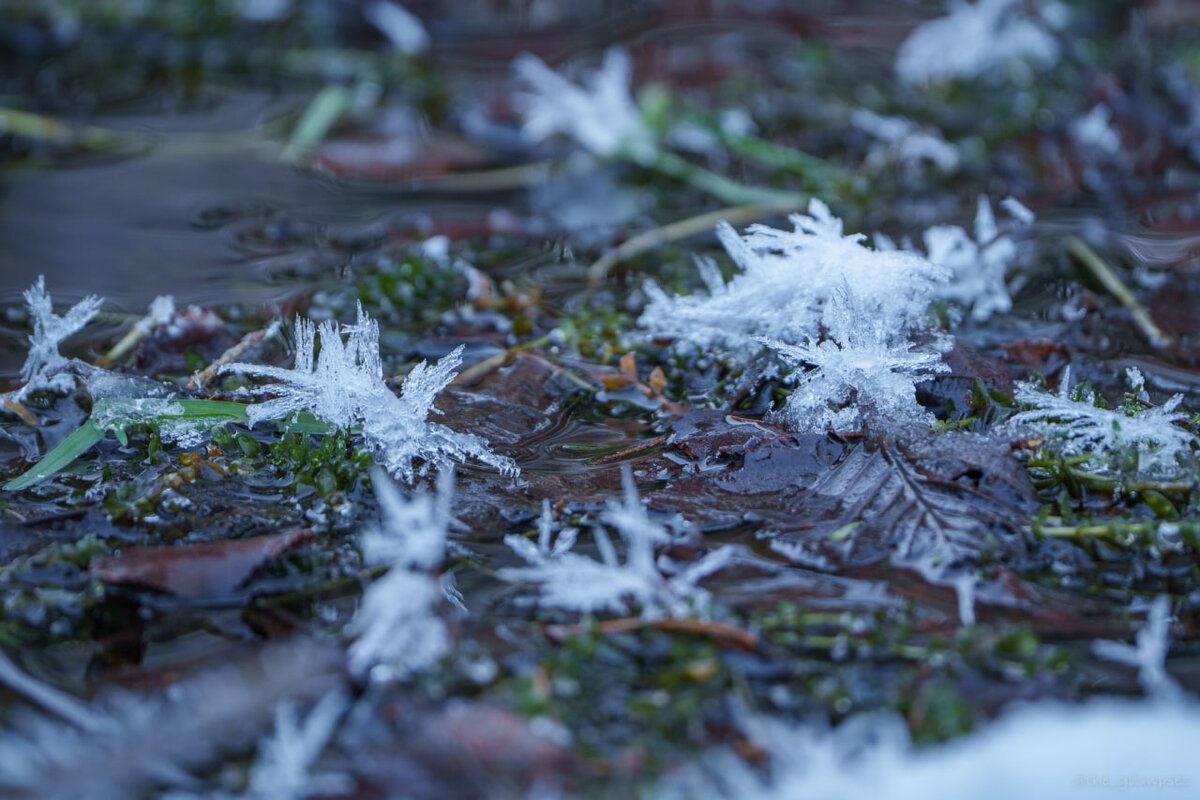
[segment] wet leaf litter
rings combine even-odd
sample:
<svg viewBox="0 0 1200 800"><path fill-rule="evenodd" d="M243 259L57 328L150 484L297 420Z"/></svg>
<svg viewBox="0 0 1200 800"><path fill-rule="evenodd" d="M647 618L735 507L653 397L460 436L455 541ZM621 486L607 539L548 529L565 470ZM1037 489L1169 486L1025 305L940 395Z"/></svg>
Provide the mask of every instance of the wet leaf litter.
<svg viewBox="0 0 1200 800"><path fill-rule="evenodd" d="M867 26L856 43L837 14L703 11L738 36L719 59L714 38L656 39L682 12L666 7L629 13L651 36L554 60L564 29L532 25L536 55L504 51L489 81L465 81L441 10L421 20L391 2L363 6L374 44L346 31L342 81L320 87L303 14L226 10L238 24L275 32L279 71L309 93L281 124L252 132L281 164L379 198L461 196L464 204L334 225L255 205L215 207L192 219L235 240L277 295L273 307L156 298L143 313L115 314L97 298L57 303L110 288L32 277L4 319L16 363L2 401L4 525L21 531L4 546L1 680L14 692L0 744L0 786L20 796L629 796L788 796L798 785L849 798L877 788L1000 796L1043 791L1110 767L1180 786L1196 780L1159 745L1194 734L1196 487L1195 340L1180 309L1197 273L1187 234L1195 199L1163 190L1161 164L1194 181L1195 60L1153 3L1130 11L1161 43L1152 63L1098 58L1131 38L1132 17L985 0L907 20L906 37ZM119 124L60 127L54 115L70 97L50 77L8 89L38 111L3 111L15 138L0 141L5 162L54 174L62 162L140 157ZM178 72L211 91L263 81L262 66L229 49L223 73ZM1123 722L1152 731L1115 753L1101 739L1064 741L1059 727L1117 728ZM1053 741L1059 762L984 782L977 761L1024 761ZM132 5L124 23L135 36L179 26ZM92 53L65 48L55 67L86 85ZM86 785L37 777L69 763L91 765ZM187 752L148 737L148 720L195 743ZM469 144L430 160L431 129ZM190 134L165 139L179 154L212 146ZM794 38L764 59L763 31ZM1136 108L1172 123L1142 131Z"/></svg>

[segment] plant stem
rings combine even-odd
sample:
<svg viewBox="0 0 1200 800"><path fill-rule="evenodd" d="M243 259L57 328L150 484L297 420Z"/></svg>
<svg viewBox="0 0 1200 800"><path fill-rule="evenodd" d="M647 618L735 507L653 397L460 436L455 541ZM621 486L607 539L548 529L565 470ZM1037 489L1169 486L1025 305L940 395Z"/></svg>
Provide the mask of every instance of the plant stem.
<svg viewBox="0 0 1200 800"><path fill-rule="evenodd" d="M1153 347L1162 348L1171 344L1171 338L1156 325L1146 310L1108 265L1085 243L1077 237L1072 236L1067 239L1067 251L1085 268L1123 305L1130 310L1136 325Z"/></svg>
<svg viewBox="0 0 1200 800"><path fill-rule="evenodd" d="M669 151L658 149L651 160L636 162L668 176L684 181L730 205L789 203L795 207L802 207L810 199L805 194L781 190L745 185L698 166Z"/></svg>
<svg viewBox="0 0 1200 800"><path fill-rule="evenodd" d="M595 286L602 282L613 266L662 245L698 234L711 232L718 222L725 221L735 225L752 221L771 214L799 210L807 200L803 196L789 194L765 202L720 209L681 220L643 232L627 240L620 245L607 251L588 268L589 283Z"/></svg>

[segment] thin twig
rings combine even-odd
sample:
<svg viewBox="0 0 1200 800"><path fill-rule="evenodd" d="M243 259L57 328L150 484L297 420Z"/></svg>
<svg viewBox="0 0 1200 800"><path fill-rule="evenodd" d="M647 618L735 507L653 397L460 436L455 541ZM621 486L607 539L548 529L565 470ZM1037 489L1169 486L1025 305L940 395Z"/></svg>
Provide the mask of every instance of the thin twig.
<svg viewBox="0 0 1200 800"><path fill-rule="evenodd" d="M281 323L277 320L262 329L250 332L203 370L196 373L189 379L188 388L192 390L202 389L209 380L216 376L223 366L240 358L248 351L274 335L279 329Z"/></svg>
<svg viewBox="0 0 1200 800"><path fill-rule="evenodd" d="M451 384L462 385L472 384L483 377L487 373L499 368L510 362L520 353L524 351L537 348L549 342L551 338L547 335L516 345L477 363L457 374Z"/></svg>
<svg viewBox="0 0 1200 800"><path fill-rule="evenodd" d="M1153 347L1159 348L1171 345L1171 338L1155 324L1146 310L1108 265L1085 243L1077 237L1072 236L1067 239L1068 252L1085 268L1123 305L1130 310L1136 325Z"/></svg>
<svg viewBox="0 0 1200 800"><path fill-rule="evenodd" d="M747 223L768 215L798 210L806 199L797 195L772 201L720 209L680 220L639 234L627 240L617 247L610 249L588 268L589 283L594 286L603 281L611 269L616 265L662 245L710 231L722 220L734 225Z"/></svg>

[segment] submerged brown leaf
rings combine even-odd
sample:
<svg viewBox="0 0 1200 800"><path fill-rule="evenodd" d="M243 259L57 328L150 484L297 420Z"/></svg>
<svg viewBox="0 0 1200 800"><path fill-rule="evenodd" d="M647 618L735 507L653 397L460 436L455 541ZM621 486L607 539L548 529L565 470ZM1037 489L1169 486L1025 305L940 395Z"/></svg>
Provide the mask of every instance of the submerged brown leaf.
<svg viewBox="0 0 1200 800"><path fill-rule="evenodd" d="M976 434L906 431L904 438L870 437L860 441L845 441L824 435L780 436L767 428L707 419L676 441L676 449L690 457L682 475L652 497L652 505L685 511L703 526L718 528L751 523L760 524L773 549L794 562L831 571L889 560L895 565L916 568L928 577L938 577L957 564L989 557L1008 561L1026 552L1026 522L1037 504L1027 474L1005 445Z"/></svg>
<svg viewBox="0 0 1200 800"><path fill-rule="evenodd" d="M94 560L89 567L91 574L108 584L139 586L189 599L227 595L243 584L251 575L265 564L290 549L313 539L312 530L298 529L279 534L174 547L131 547L113 556Z"/></svg>

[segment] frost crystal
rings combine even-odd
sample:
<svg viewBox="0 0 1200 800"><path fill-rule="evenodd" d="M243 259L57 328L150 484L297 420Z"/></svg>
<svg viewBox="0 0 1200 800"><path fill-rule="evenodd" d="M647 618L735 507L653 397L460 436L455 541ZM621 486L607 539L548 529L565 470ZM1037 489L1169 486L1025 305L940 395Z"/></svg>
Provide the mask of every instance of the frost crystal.
<svg viewBox="0 0 1200 800"><path fill-rule="evenodd" d="M984 321L995 313L1003 313L1011 310L1012 302L1006 282L1006 273L1018 256L1018 247L1010 234L1000 232L990 203L984 195L978 199L974 238L958 226L943 225L930 228L924 233L924 244L928 260L949 268L953 272L950 282L938 290L937 296L970 309L973 320ZM1032 212L1013 198L1006 198L1000 205L1011 214L1018 226L1028 226L1033 220Z"/></svg>
<svg viewBox="0 0 1200 800"><path fill-rule="evenodd" d="M1028 16L1023 9L1021 0L980 0L976 4L954 3L948 16L926 22L914 30L901 46L897 56L896 72L902 82L912 84L945 82L958 78L973 78L1022 61L1044 66L1052 65L1059 57L1059 47L1053 35Z"/></svg>
<svg viewBox="0 0 1200 800"><path fill-rule="evenodd" d="M407 56L419 55L429 49L430 37L420 19L402 5L384 0L375 0L364 5L362 11L364 18L385 35L396 50Z"/></svg>
<svg viewBox="0 0 1200 800"><path fill-rule="evenodd" d="M260 755L251 772L249 790L244 797L255 800L304 800L315 795L326 796L349 792L354 784L345 775L310 775L311 767L328 743L348 705L348 699L340 692L333 692L322 698L302 723L298 720L295 705L288 701L276 707L274 735L260 746Z"/></svg>
<svg viewBox="0 0 1200 800"><path fill-rule="evenodd" d="M176 314L176 306L172 295L159 295L151 302L147 314L134 324L133 330L144 336L149 334L157 327L167 325Z"/></svg>
<svg viewBox="0 0 1200 800"><path fill-rule="evenodd" d="M1166 671L1165 664L1169 649L1169 635L1171 603L1169 597L1163 596L1158 598L1151 607L1145 624L1138 632L1135 646L1104 640L1093 642L1093 652L1100 657L1138 668L1140 681L1147 694L1154 698L1169 700L1177 700L1182 697L1182 691Z"/></svg>
<svg viewBox="0 0 1200 800"><path fill-rule="evenodd" d="M879 318L862 314L849 299L831 303L826 317L827 339L793 346L770 338L761 340L794 365L812 367L797 373L797 383L784 408L774 415L797 431L857 430L864 422L864 411L880 419L920 421L928 416L916 401L915 384L948 370L939 353L894 335Z"/></svg>
<svg viewBox="0 0 1200 800"><path fill-rule="evenodd" d="M54 314L50 295L45 291L44 276L39 276L38 280L23 294L31 316L34 330L30 340L30 351L20 373L26 385L19 394L18 399L35 390L44 389L60 392L70 391L73 384L71 377L65 374L51 375L52 371L68 363L58 350L60 343L83 328L99 312L103 299L94 295L88 296L70 308L64 316Z"/></svg>
<svg viewBox="0 0 1200 800"><path fill-rule="evenodd" d="M1087 154L1093 154L1105 157L1113 157L1120 153L1122 146L1121 135L1111 126L1112 112L1106 104L1100 102L1087 114L1074 120L1069 127L1070 134L1076 145Z"/></svg>
<svg viewBox="0 0 1200 800"><path fill-rule="evenodd" d="M309 320L297 318L295 368L289 369L241 363L226 365L221 371L240 371L281 381L262 390L277 395L272 399L247 407L249 422L284 419L304 410L342 429L361 424L362 434L378 461L392 475L410 483L417 473L412 464L416 458L441 469L453 459L475 459L512 476L519 472L513 460L492 453L484 439L426 420L431 413L441 413L432 405L438 393L448 385L461 361L461 346L431 366L426 362L417 365L404 380L400 397L395 396L383 380L377 324L359 307L356 325L342 327L349 336L345 341L334 322L322 322L318 328ZM317 335L322 343L319 358L314 356Z"/></svg>
<svg viewBox="0 0 1200 800"><path fill-rule="evenodd" d="M572 83L546 66L539 58L529 54L520 55L514 63L517 75L530 89L516 96L516 104L523 118L525 132L538 141L559 133L568 135L594 154L605 159L624 155L640 161L651 160L656 149L654 138L632 97L631 88L632 67L628 53L621 48L611 48L606 52L602 68L588 76L586 88Z"/></svg>
<svg viewBox="0 0 1200 800"><path fill-rule="evenodd" d="M670 537L665 528L650 520L638 496L630 469L623 472L624 499L622 503L610 501L603 520L616 527L626 545L625 563L621 563L612 542L603 528L595 528L594 537L600 561L571 551L577 535L573 528L560 532L558 540L551 545L552 522L547 504L539 528L539 544L535 546L522 536L508 535L504 542L527 562L527 566L501 569L500 576L508 580L534 583L540 587L540 605L585 613L604 612L628 613L631 604L641 609L643 617L650 618L687 616L697 606L707 603L709 595L696 585L700 579L725 565L732 551L722 547L671 578L664 577L655 565L654 550L656 545L667 542Z"/></svg>
<svg viewBox="0 0 1200 800"><path fill-rule="evenodd" d="M854 125L878 140L879 144L872 147L867 157L867 164L874 168L882 168L894 163L899 163L907 174L914 177L919 175L924 164L931 164L946 174L955 171L960 163L960 155L957 147L947 142L936 129L923 130L915 123L903 117L884 117L865 109L854 111L851 120Z"/></svg>
<svg viewBox="0 0 1200 800"><path fill-rule="evenodd" d="M842 222L822 203L813 199L807 215L793 215L794 232L755 225L741 238L727 224L717 229L723 245L742 272L725 284L713 264L700 265L709 295L669 296L652 283L646 287L651 300L638 323L655 334L674 337L678 344L703 353L718 351L735 363L748 365L765 344L802 370L794 377L800 386L780 416L798 430L824 430L829 424L859 424L862 410L843 406L859 402L898 421L928 418L915 401L915 383L945 369L938 362L949 341L928 331L927 307L938 283L948 279L949 270L909 251L870 249L861 234L845 235Z"/></svg>
<svg viewBox="0 0 1200 800"><path fill-rule="evenodd" d="M1123 464L1130 465L1139 477L1169 479L1179 475L1183 463L1194 464L1197 439L1193 434L1175 424L1187 418L1186 414L1177 410L1183 395L1177 394L1158 407L1140 410L1133 414L1097 407L1095 393L1088 391L1078 400L1072 399L1070 389L1070 367L1064 369L1058 393L1047 392L1030 383L1018 384L1014 400L1028 408L1012 417L1005 426L1018 432L1021 426L1031 427L1046 437L1047 445L1066 456L1088 456L1092 469L1105 473L1120 472ZM1135 392L1141 388L1136 376L1131 375Z"/></svg>
<svg viewBox="0 0 1200 800"><path fill-rule="evenodd" d="M439 474L437 495L420 494L407 501L380 470L376 470L372 480L382 510L383 524L364 535L362 545L364 557L368 563L386 565L388 570L384 577L374 582L364 595L361 607L348 629L356 638L347 655L350 672L360 677L369 674L401 676L427 668L444 655L448 646L445 624L432 610L441 593L439 582L430 573L444 558L454 474L449 469Z"/></svg>

